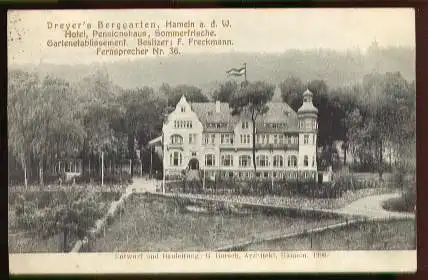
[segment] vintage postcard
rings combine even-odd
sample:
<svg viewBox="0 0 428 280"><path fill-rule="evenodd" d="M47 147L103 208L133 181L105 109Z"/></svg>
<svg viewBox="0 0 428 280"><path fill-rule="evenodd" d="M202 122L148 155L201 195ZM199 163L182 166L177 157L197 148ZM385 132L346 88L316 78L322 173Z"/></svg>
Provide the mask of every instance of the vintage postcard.
<svg viewBox="0 0 428 280"><path fill-rule="evenodd" d="M415 38L415 13L413 9L262 9L138 10L9 10L8 15L8 241L10 274L103 273L156 273L367 272L414 272L416 268L416 135Z"/></svg>

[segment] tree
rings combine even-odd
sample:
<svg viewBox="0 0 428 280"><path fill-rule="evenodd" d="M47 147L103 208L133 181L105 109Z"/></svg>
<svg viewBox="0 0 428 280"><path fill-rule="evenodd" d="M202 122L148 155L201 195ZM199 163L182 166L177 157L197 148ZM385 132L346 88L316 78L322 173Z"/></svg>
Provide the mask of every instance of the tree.
<svg viewBox="0 0 428 280"><path fill-rule="evenodd" d="M83 191L72 190L74 191L64 191L58 192L53 200L42 213L44 213L42 221L37 227L37 232L43 236L41 237L48 238L58 234L62 235L62 246L61 251L65 252L69 251L69 237L76 237L79 239L83 239L86 235L88 230L94 225L95 221L103 216L102 208L93 195Z"/></svg>
<svg viewBox="0 0 428 280"><path fill-rule="evenodd" d="M185 85L179 85L175 87L171 87L167 84L163 84L160 89L161 92L166 95L168 102L168 106L174 106L179 102L180 98L184 95L189 102L207 102L209 101L207 97L202 92L199 88L195 86Z"/></svg>
<svg viewBox="0 0 428 280"><path fill-rule="evenodd" d="M9 151L18 158L24 173L24 184L26 188L28 184L27 157L31 151L30 149L31 139L29 132L30 128L31 120L33 118L32 101L36 93L39 82L36 75L21 71L10 71L8 77L8 103L7 107L8 123L8 141Z"/></svg>
<svg viewBox="0 0 428 280"><path fill-rule="evenodd" d="M118 95L121 91L113 84L107 72L99 69L93 73L83 78L77 85L77 93L79 100L79 105L82 116L84 120L84 124L86 135L81 153L83 160L83 169L88 168L91 175L93 167L96 167L98 161L94 159L94 156L99 157L103 151L111 154L116 152L121 149L122 139L123 135L112 128L112 123L118 119L122 112L120 106L116 100Z"/></svg>
<svg viewBox="0 0 428 280"><path fill-rule="evenodd" d="M256 139L256 122L258 118L266 113L269 109L267 103L273 98L275 86L264 82L259 81L254 83L247 83L242 86L231 99L230 106L232 109L232 115L238 115L245 116L250 118L252 123L252 150L253 156L254 178L256 175L256 147L255 143Z"/></svg>
<svg viewBox="0 0 428 280"><path fill-rule="evenodd" d="M217 101L229 103L230 102L233 95L238 89L238 83L234 80L229 80L224 83L220 84L218 88L213 92L212 96L214 100L219 100Z"/></svg>
<svg viewBox="0 0 428 280"><path fill-rule="evenodd" d="M287 103L293 110L297 111L301 104L303 98L302 95L305 89L305 85L303 83L300 78L292 77L293 76L289 77L279 85L281 92L281 96L283 101Z"/></svg>
<svg viewBox="0 0 428 280"><path fill-rule="evenodd" d="M415 93L412 89L412 86L402 77L400 73L396 73L374 74L366 75L363 80L363 85L366 98L372 101L366 104L368 108L369 122L371 130L372 142L375 146L375 157L377 162L379 175L382 179L383 167L383 152L388 143L396 146L398 151L403 144L407 145L407 127L412 125L412 114L415 110L413 105Z"/></svg>
<svg viewBox="0 0 428 280"><path fill-rule="evenodd" d="M122 120L123 127L128 136L128 154L129 158L134 158L135 154L135 140L137 141L137 145L140 146L140 150L152 137L161 131L162 125L162 112L164 111L166 104L162 99L157 97L152 88L146 87L141 89L127 90L125 92L120 98L123 111ZM133 173L132 163L131 165L131 173Z"/></svg>
<svg viewBox="0 0 428 280"><path fill-rule="evenodd" d="M328 87L324 80L312 80L308 82L307 87L310 91L316 95L323 96L328 94Z"/></svg>
<svg viewBox="0 0 428 280"><path fill-rule="evenodd" d="M67 81L48 76L47 75L33 97L32 104L34 112L29 131L30 135L32 152L39 161L39 176L40 184L44 185L43 175L44 167L54 162L60 157L67 157L74 156L78 154L85 135L79 112L74 108L77 102L74 92Z"/></svg>
<svg viewBox="0 0 428 280"><path fill-rule="evenodd" d="M121 143L121 136L120 132L114 131L112 127L112 119L116 118L118 113L116 108L100 104L92 104L86 108L88 109L84 117L84 125L86 133L82 152L83 158L87 160L87 165L89 169L89 173L92 174L92 167L96 166L93 160L93 156L100 157L102 152L114 152L120 149L119 143Z"/></svg>

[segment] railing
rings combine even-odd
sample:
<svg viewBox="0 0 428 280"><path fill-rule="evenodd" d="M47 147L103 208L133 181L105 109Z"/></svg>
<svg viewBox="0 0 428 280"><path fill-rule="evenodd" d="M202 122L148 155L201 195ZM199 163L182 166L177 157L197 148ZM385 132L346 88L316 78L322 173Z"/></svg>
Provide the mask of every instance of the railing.
<svg viewBox="0 0 428 280"><path fill-rule="evenodd" d="M167 149L183 149L183 143L171 143L167 145Z"/></svg>
<svg viewBox="0 0 428 280"><path fill-rule="evenodd" d="M295 150L293 149L298 149L298 144L289 144L283 143L279 144L279 143L276 144L270 143L266 144L256 144L256 149L280 149L291 150L289 149Z"/></svg>

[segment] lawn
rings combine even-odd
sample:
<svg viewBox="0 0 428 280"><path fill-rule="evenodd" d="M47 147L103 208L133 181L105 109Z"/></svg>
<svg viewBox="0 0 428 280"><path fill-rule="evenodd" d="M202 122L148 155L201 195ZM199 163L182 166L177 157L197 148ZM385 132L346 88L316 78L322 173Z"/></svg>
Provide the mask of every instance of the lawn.
<svg viewBox="0 0 428 280"><path fill-rule="evenodd" d="M345 221L341 218L297 217L292 217L279 213L269 215L259 212L253 212L249 214L193 213L184 210L182 203L176 200L144 195L136 195L126 204L126 211L121 217L117 217L111 226L107 229L106 236L97 238L91 246L91 252L112 252L116 251L125 252L148 251L202 251L214 249L264 236L283 234L297 232L310 228L328 225Z"/></svg>
<svg viewBox="0 0 428 280"><path fill-rule="evenodd" d="M416 223L414 219L403 220L383 221L361 223L347 226L339 229L335 229L313 234L311 239L310 235L281 240L270 241L249 246L246 250L256 251L260 250L277 251L300 250L411 250L416 248Z"/></svg>

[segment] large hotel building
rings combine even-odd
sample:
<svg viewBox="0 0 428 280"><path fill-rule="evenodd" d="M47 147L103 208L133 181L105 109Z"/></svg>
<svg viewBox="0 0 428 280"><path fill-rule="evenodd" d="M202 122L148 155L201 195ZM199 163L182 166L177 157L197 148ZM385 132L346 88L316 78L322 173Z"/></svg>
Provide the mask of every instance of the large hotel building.
<svg viewBox="0 0 428 280"><path fill-rule="evenodd" d="M191 103L183 96L176 106L174 111L168 115L163 127L163 165L166 178L189 173L200 174L210 179L221 178L247 179L254 175L253 166L252 136L253 132L251 119L243 115L234 117L228 103L222 103L218 101L209 103ZM307 89L303 94L303 103L296 113L288 104L280 102L271 102L267 104L269 109L265 114L259 117L256 122L256 176L260 178L296 180L305 180L316 179L317 173L316 148L318 126L317 121L318 110L313 106L311 92Z"/></svg>

